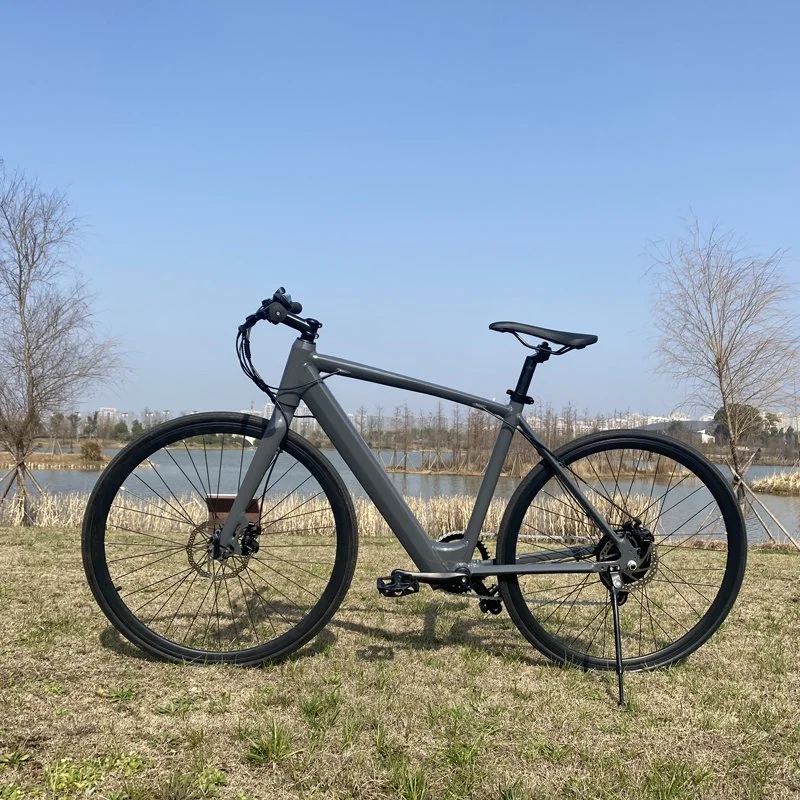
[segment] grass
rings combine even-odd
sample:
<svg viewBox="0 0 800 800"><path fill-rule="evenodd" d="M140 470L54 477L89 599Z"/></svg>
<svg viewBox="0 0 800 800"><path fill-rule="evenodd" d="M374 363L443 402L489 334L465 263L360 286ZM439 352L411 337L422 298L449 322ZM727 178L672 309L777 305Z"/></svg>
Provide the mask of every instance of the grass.
<svg viewBox="0 0 800 800"><path fill-rule="evenodd" d="M800 555L776 550L752 550L742 593L725 627L685 663L666 670L628 675L629 709L615 707L615 675L553 667L524 641L506 616L481 615L473 601L424 589L418 595L390 601L375 594L374 577L409 563L393 540L365 536L352 589L336 616L318 638L287 660L258 669L181 666L156 662L115 634L91 598L82 573L78 532L70 529L5 529L0 529L4 637L0 638L0 799L105 797L110 800L255 800L259 798L410 798L428 800L464 798L623 798L651 800L694 798L783 798L800 797Z"/></svg>

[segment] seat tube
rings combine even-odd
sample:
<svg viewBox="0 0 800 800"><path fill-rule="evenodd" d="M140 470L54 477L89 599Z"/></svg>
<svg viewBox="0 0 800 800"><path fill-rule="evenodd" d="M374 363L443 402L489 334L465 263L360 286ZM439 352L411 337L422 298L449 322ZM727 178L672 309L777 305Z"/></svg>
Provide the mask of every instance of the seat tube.
<svg viewBox="0 0 800 800"><path fill-rule="evenodd" d="M478 540L506 458L513 438L523 405L512 401L509 411L504 419L476 497L474 506L463 538L474 548Z"/></svg>
<svg viewBox="0 0 800 800"><path fill-rule="evenodd" d="M528 355L524 361L515 390L508 390L511 400L508 412L505 416L482 481L465 533L465 539L473 548L477 542L504 463L520 419L525 404L533 402L527 395L537 364L549 358L549 354L540 352L535 355Z"/></svg>

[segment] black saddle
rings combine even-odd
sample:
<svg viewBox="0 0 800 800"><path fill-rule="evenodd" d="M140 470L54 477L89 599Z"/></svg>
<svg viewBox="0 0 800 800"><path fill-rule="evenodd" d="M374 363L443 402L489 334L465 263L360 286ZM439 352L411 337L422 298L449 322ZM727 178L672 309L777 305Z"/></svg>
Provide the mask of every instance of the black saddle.
<svg viewBox="0 0 800 800"><path fill-rule="evenodd" d="M496 331L517 334L524 334L539 338L574 349L581 349L597 342L598 338L596 335L566 332L529 325L521 323L507 321L493 322L488 328Z"/></svg>

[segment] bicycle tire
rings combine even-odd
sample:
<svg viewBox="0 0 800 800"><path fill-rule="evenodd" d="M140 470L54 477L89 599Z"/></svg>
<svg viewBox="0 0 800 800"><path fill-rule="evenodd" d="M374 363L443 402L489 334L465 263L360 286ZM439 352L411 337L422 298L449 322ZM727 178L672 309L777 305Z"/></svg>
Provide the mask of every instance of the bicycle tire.
<svg viewBox="0 0 800 800"><path fill-rule="evenodd" d="M350 496L341 479L325 456L292 430L287 434L248 510L248 518L260 525L260 534L251 537L247 553L222 560L213 558L213 530L218 530L245 471L247 455L266 430L267 419L244 414L213 412L189 415L157 426L119 452L101 475L89 499L82 527L82 553L85 572L95 599L114 627L127 639L160 659L178 662L254 665L284 657L312 639L335 613L345 595L353 575L357 551L356 518Z"/></svg>
<svg viewBox="0 0 800 800"><path fill-rule="evenodd" d="M635 670L666 666L688 657L719 628L733 605L743 580L747 552L746 527L734 495L721 473L696 450L666 436L638 431L615 431L589 435L562 447L553 454L574 476L587 497L615 530L638 516L653 535L653 554L644 568L625 577L625 595L620 609L624 669ZM527 640L554 662L598 669L615 669L609 578L598 573L503 576L499 585L510 616ZM519 555L574 546L581 560L614 557L614 546L598 535L596 528L560 483L554 471L542 461L523 480L508 503L498 535L497 564L514 564ZM674 490L670 507L666 497Z"/></svg>

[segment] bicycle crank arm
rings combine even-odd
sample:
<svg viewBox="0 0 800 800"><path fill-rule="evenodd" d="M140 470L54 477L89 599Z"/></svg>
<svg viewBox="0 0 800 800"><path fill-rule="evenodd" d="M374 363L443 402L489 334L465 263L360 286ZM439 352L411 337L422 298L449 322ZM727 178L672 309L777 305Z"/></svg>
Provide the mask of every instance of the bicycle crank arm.
<svg viewBox="0 0 800 800"><path fill-rule="evenodd" d="M392 570L392 578L403 580L414 580L418 582L432 585L469 584L472 573L464 571L448 572L415 572L403 570Z"/></svg>

